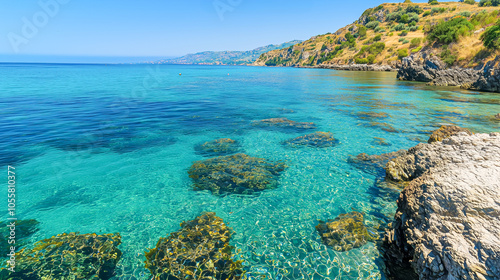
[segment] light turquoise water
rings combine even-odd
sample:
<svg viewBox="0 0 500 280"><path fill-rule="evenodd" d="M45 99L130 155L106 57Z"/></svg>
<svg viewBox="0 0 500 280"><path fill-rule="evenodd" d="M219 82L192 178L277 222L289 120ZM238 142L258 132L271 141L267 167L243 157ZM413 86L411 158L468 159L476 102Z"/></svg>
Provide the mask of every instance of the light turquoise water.
<svg viewBox="0 0 500 280"><path fill-rule="evenodd" d="M346 252L336 252L322 245L314 227L319 219L324 220L354 210L365 213L365 222L373 231L390 222L396 209L397 192L380 189L373 185L376 177L348 165L347 157L361 153L377 154L410 147L428 139L429 132L443 124L456 124L478 132L499 131L500 123L491 117L500 112L500 95L431 87L417 83L397 82L394 73L371 73L285 68L187 66L2 64L0 68L0 136L0 159L2 166L13 165L17 170L18 218L40 220L40 230L29 240L34 241L64 232L98 233L121 232L123 257L117 270L118 279L149 279L148 271L143 268L144 250L155 246L158 239L178 229L181 221L192 219L203 211L214 211L236 231L231 243L241 251L250 276L266 275L272 279L382 279L380 255L374 243ZM187 172L193 161L205 159L194 151L196 144L222 137L238 140L247 155L286 161L289 167L280 178L280 186L256 196L233 195L215 196L207 191L193 191ZM308 147L294 149L279 143L305 133L259 128L251 125L251 121L282 116L295 121L315 122L319 131L330 131L341 142L333 147L320 149ZM365 118L360 112L388 113L386 118ZM397 132L389 132L370 122L387 123ZM373 137L384 138L390 145L378 145ZM1 197L7 197L6 189L2 188Z"/></svg>

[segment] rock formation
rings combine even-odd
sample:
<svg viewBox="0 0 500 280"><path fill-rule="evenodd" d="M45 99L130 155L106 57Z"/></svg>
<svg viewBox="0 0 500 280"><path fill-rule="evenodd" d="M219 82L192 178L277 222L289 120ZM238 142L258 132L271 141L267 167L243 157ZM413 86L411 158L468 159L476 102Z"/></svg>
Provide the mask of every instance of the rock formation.
<svg viewBox="0 0 500 280"><path fill-rule="evenodd" d="M323 148L327 147L331 147L337 144L338 140L334 138L332 133L328 132L323 132L320 131L313 133L302 136L287 140L283 144L294 146L306 146Z"/></svg>
<svg viewBox="0 0 500 280"><path fill-rule="evenodd" d="M2 269L0 279L25 280L30 279L57 279L61 280L80 279L110 279L115 275L114 270L123 253L116 247L121 244L121 238L119 234L92 234L64 233L38 242L34 244L33 248L27 249L22 249L16 256L16 261L15 272L9 274L7 278L2 278L8 270Z"/></svg>
<svg viewBox="0 0 500 280"><path fill-rule="evenodd" d="M329 220L326 222L320 221L316 228L324 244L331 247L335 250L340 251L346 251L363 246L368 241L376 239L376 237L370 235L364 224L364 219L363 214L355 211L345 214L341 214L333 220Z"/></svg>
<svg viewBox="0 0 500 280"><path fill-rule="evenodd" d="M500 133L467 135L464 131L457 135L431 144L420 144L413 148L409 149L407 153L387 163L387 177L394 180L412 180L402 192L397 202L398 207L394 222L386 234L383 246L384 254L388 263L387 267L393 274L401 267L408 266L417 273L420 279L440 280L461 279L500 279Z"/></svg>
<svg viewBox="0 0 500 280"><path fill-rule="evenodd" d="M441 141L452 136L456 135L460 132L464 132L468 134L468 135L472 135L472 132L465 128L463 128L456 126L443 126L437 130L433 132L428 141L428 143L431 143Z"/></svg>
<svg viewBox="0 0 500 280"><path fill-rule="evenodd" d="M231 236L231 230L223 221L212 212L206 212L192 220L183 222L179 231L171 233L167 238L160 238L155 248L151 249L145 253L146 257L146 268L150 270L154 280L173 279L224 279L233 280L244 279L245 272L241 260L235 261L232 254L233 247L229 243Z"/></svg>
<svg viewBox="0 0 500 280"><path fill-rule="evenodd" d="M425 50L407 57L403 58L398 71L397 77L399 80L416 81L426 82L432 85L443 86L459 86L466 89L495 92L500 92L500 72L497 68L496 64L500 58L498 58L474 69L473 68L449 67L442 61L437 56L429 55Z"/></svg>
<svg viewBox="0 0 500 280"><path fill-rule="evenodd" d="M287 166L282 162L274 162L261 158L251 157L242 153L233 155L217 157L201 161L194 162L188 172L189 176L193 181L195 190L209 190L216 195L228 193L249 194L267 189L277 188L278 182L278 178Z"/></svg>

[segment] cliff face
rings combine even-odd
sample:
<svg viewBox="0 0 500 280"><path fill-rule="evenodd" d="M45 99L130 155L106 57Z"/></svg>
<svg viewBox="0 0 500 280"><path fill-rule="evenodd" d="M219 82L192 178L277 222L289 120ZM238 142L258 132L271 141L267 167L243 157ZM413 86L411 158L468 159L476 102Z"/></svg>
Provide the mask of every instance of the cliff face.
<svg viewBox="0 0 500 280"><path fill-rule="evenodd" d="M412 180L402 192L397 202L398 208L392 227L387 232L384 241L385 256L389 261L388 266L390 271L397 271L397 267L408 265L417 273L420 279L437 279L441 280L458 279L500 279L500 133L468 135L461 131L457 136L453 136L440 142L429 144L419 144L400 157L389 162L386 169L388 178L399 180Z"/></svg>
<svg viewBox="0 0 500 280"><path fill-rule="evenodd" d="M397 78L401 80L427 82L428 84L440 86L459 86L466 89L495 92L500 92L500 72L498 64L500 57L499 55L493 60L474 68L453 67L449 67L440 59L436 56L432 56L425 52L420 52L409 57L403 58L402 62L399 66Z"/></svg>

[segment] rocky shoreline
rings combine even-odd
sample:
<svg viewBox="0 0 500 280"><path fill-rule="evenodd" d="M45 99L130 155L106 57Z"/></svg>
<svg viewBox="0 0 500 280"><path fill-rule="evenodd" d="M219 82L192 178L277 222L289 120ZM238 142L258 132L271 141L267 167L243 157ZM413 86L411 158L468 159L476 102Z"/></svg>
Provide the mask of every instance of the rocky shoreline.
<svg viewBox="0 0 500 280"><path fill-rule="evenodd" d="M397 71L398 69L393 67L389 65L365 64L344 64L346 65L340 64L319 64L321 65L311 66L302 66L299 68L310 68L331 69L335 70L352 71L387 71L385 72L393 71Z"/></svg>
<svg viewBox="0 0 500 280"><path fill-rule="evenodd" d="M386 166L387 179L395 181L410 181L408 186L404 188L397 202L398 207L393 223L387 231L382 247L390 276L396 279L417 279L409 277L408 271L415 272L419 279L500 279L500 133L469 135L465 132L459 132L455 136L429 144L422 143L410 149L404 154L388 162Z"/></svg>
<svg viewBox="0 0 500 280"><path fill-rule="evenodd" d="M398 72L397 77L400 80L425 82L431 85L442 86L459 86L464 89L494 92L500 92L500 73L495 66L498 58L485 64L480 67L473 68L449 67L436 56L430 55L425 52L421 52L402 59Z"/></svg>

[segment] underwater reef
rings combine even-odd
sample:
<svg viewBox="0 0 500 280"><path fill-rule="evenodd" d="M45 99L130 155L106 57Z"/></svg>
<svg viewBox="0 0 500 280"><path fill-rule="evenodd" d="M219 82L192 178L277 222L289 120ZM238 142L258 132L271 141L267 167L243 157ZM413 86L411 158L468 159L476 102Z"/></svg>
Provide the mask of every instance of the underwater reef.
<svg viewBox="0 0 500 280"><path fill-rule="evenodd" d="M29 219L27 220L19 220L15 221L15 243L16 241L15 247L19 248L26 245L26 239L39 230L38 226L39 222L34 219ZM0 222L0 252L1 256L6 256L10 251L11 244L9 244L9 239L11 231L9 224L10 223Z"/></svg>
<svg viewBox="0 0 500 280"><path fill-rule="evenodd" d="M171 233L167 238L160 238L155 248L151 249L145 253L146 256L145 267L150 270L153 280L175 280L186 279L209 280L232 280L245 279L245 270L243 269L242 260L233 261L232 250L234 249L229 243L231 236L231 229L224 223L222 219L216 216L214 212L206 212L197 217L193 220L183 222L179 231Z"/></svg>
<svg viewBox="0 0 500 280"><path fill-rule="evenodd" d="M316 125L314 123L310 122L298 122L290 120L286 118L272 118L268 119L264 119L259 121L254 121L253 124L254 126L267 127L275 127L285 129L305 130L312 129L316 129Z"/></svg>
<svg viewBox="0 0 500 280"><path fill-rule="evenodd" d="M390 160L402 155L407 151L403 150L399 150L399 151L377 155L369 155L365 153L358 154L356 157L350 156L347 160L349 164L367 173L375 175L380 175L382 176L386 174L384 169L386 165Z"/></svg>
<svg viewBox="0 0 500 280"><path fill-rule="evenodd" d="M434 142L438 142L448 138L456 135L460 132L464 132L468 134L468 135L472 135L473 133L467 129L456 126L441 126L441 127L433 132L430 137L428 141L429 144Z"/></svg>
<svg viewBox="0 0 500 280"><path fill-rule="evenodd" d="M346 251L363 246L368 241L376 239L377 238L370 235L364 223L364 218L362 213L354 211L346 214L341 214L333 220L329 220L326 222L320 221L316 228L324 244L331 247L337 251Z"/></svg>
<svg viewBox="0 0 500 280"><path fill-rule="evenodd" d="M331 147L337 144L338 140L334 138L332 133L328 132L323 132L320 131L298 137L282 142L286 145L297 146L306 146L323 148L326 147Z"/></svg>
<svg viewBox="0 0 500 280"><path fill-rule="evenodd" d="M240 153L234 155L217 157L200 161L195 161L188 171L189 176L194 182L194 186L195 190L209 190L214 194L232 193L241 194L250 194L267 189L272 189L277 187L280 173L284 171L287 166L282 161L274 162L261 158L251 157L245 154Z"/></svg>
<svg viewBox="0 0 500 280"><path fill-rule="evenodd" d="M117 247L121 242L121 238L119 234L105 234L101 235L93 234L64 233L35 243L33 247L29 249L25 248L19 251L16 258L15 272L11 272L4 268L2 269L0 278L4 280L7 273L7 279L20 280L57 280L90 279L110 279L114 274L114 270L122 254Z"/></svg>
<svg viewBox="0 0 500 280"><path fill-rule="evenodd" d="M220 156L234 154L242 151L240 146L238 142L232 139L228 138L221 138L215 140L206 142L202 144L200 144L195 147L195 151L199 154L205 156Z"/></svg>

